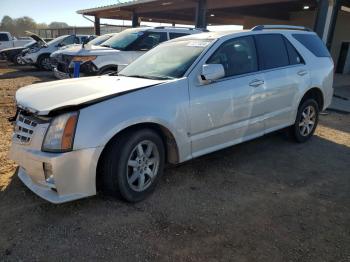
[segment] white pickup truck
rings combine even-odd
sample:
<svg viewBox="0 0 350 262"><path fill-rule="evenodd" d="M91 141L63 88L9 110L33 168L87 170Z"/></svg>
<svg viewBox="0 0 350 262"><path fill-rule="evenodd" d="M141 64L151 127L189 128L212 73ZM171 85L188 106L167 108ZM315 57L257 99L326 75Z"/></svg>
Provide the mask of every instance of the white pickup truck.
<svg viewBox="0 0 350 262"><path fill-rule="evenodd" d="M32 42L34 43L34 39L30 38L31 37L26 37L22 39L17 39L17 38L12 36L9 32L0 32L0 50L7 48L18 47L20 47Z"/></svg>

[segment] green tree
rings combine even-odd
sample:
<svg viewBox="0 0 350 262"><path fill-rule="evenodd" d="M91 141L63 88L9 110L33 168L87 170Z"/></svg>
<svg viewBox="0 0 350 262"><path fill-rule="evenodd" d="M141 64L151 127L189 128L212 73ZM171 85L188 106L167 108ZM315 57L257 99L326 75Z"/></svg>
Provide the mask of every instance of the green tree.
<svg viewBox="0 0 350 262"><path fill-rule="evenodd" d="M5 15L2 19L1 21L1 25L0 27L2 31L8 31L12 33L15 28L15 24L13 20L10 16Z"/></svg>
<svg viewBox="0 0 350 262"><path fill-rule="evenodd" d="M17 35L24 35L25 33L25 31L31 31L36 29L37 28L37 24L36 23L32 18L25 16L23 17L21 17L14 20L15 22L15 30L14 34Z"/></svg>
<svg viewBox="0 0 350 262"><path fill-rule="evenodd" d="M49 28L62 28L69 27L69 25L67 23L63 22L58 22L54 21L56 22L52 22L49 24Z"/></svg>

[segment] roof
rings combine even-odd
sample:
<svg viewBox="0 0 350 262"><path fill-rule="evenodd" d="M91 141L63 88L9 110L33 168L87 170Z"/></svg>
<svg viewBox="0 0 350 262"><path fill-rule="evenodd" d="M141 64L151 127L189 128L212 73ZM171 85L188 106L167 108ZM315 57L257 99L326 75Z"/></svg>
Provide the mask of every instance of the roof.
<svg viewBox="0 0 350 262"><path fill-rule="evenodd" d="M102 18L110 19L131 20L134 13L143 21L183 24L193 24L195 20L197 1L191 0L135 0L131 1L93 8L80 10L76 12L80 14ZM315 9L317 5L315 0L207 0L207 22L212 25L233 25L244 24L244 18L253 16L288 21L290 18L290 12L301 11L304 4L307 3L310 7L309 11Z"/></svg>
<svg viewBox="0 0 350 262"><path fill-rule="evenodd" d="M158 0L133 0L129 1L111 5L107 5L93 8L78 10L77 13L80 14L93 13L101 11L104 11L112 9L119 9L117 8L132 6L138 4L142 4L151 2L155 2Z"/></svg>

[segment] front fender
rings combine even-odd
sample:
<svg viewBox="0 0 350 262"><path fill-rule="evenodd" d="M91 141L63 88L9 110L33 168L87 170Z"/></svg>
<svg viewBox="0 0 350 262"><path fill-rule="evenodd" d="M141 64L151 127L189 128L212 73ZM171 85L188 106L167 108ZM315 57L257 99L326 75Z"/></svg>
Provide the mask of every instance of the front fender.
<svg viewBox="0 0 350 262"><path fill-rule="evenodd" d="M79 118L74 143L74 150L95 147L103 147L117 134L123 130L134 125L147 123L156 124L168 130L174 138L179 149L179 161L189 160L191 156L191 146L190 139L187 132L189 123L187 79L177 81L144 88L140 90L116 97L104 101L87 107L80 110Z"/></svg>

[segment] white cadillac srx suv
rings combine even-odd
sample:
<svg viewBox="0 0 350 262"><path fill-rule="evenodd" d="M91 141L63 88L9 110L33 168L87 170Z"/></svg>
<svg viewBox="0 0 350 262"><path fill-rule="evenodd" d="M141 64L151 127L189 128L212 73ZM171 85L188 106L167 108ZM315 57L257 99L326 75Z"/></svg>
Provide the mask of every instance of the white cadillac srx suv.
<svg viewBox="0 0 350 262"><path fill-rule="evenodd" d="M66 80L36 84L19 89L15 95L18 107L10 156L19 164L18 175L25 185L41 197L53 203L60 203L94 195L100 191L121 197L130 202L140 201L152 192L161 177L165 163L180 163L202 155L252 139L282 128L287 128L297 142L306 142L313 134L318 122L319 113L330 105L333 92L333 62L327 49L316 34L303 28L286 26L258 26L248 31L222 32L210 32L182 37L160 44L122 70L118 76L109 75Z"/></svg>

